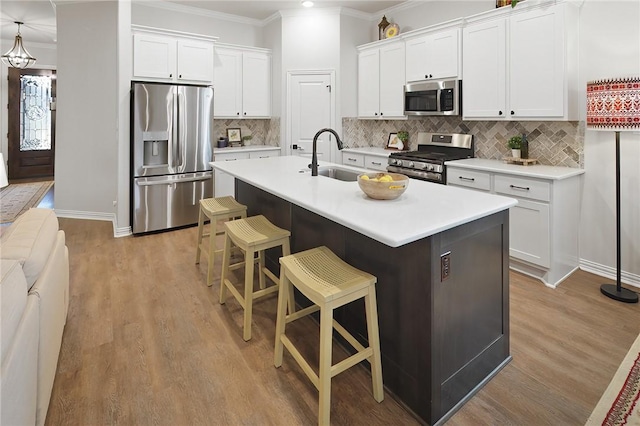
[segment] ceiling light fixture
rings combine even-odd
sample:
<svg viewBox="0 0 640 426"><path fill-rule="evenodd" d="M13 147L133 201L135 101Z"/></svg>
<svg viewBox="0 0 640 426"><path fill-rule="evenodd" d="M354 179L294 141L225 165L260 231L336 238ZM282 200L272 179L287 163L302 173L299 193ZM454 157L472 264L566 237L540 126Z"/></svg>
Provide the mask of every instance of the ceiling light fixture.
<svg viewBox="0 0 640 426"><path fill-rule="evenodd" d="M2 62L12 67L21 69L26 68L36 62L36 58L32 57L29 53L23 46L22 38L20 32L20 26L24 22L14 21L18 26L18 31L14 43L13 48L3 55L1 56Z"/></svg>
<svg viewBox="0 0 640 426"><path fill-rule="evenodd" d="M302 0L301 2L302 6L306 7L307 8L313 7L314 4L313 1L309 0Z"/></svg>

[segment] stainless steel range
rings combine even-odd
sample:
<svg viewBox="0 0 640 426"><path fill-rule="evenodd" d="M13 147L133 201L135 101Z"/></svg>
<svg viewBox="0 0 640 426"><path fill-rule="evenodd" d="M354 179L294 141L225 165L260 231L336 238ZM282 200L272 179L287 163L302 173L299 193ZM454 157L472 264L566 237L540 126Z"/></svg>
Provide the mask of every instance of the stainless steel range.
<svg viewBox="0 0 640 426"><path fill-rule="evenodd" d="M420 132L418 136L418 151L401 151L391 153L388 160L387 171L404 174L410 177L442 184L446 184L446 172L445 161L474 157L474 149L473 136L465 134L445 134Z"/></svg>

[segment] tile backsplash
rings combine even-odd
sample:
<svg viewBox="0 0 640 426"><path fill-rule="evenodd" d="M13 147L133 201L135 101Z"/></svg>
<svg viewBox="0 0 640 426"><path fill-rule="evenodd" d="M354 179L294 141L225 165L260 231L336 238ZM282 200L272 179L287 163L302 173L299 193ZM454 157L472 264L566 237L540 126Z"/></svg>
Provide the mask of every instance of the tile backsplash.
<svg viewBox="0 0 640 426"><path fill-rule="evenodd" d="M475 143L475 156L479 158L496 159L500 160L504 157L510 156L510 151L507 146L507 140L512 136L526 134L529 142L529 158L537 158L540 164L584 168L584 126L582 122L550 121L464 121L459 117L427 117L418 119L396 120L363 120L356 118L342 118L343 143L349 148L370 146L385 147L389 134L403 130L409 132L409 147L413 150L417 149L417 132L459 133L473 134Z"/></svg>
<svg viewBox="0 0 640 426"><path fill-rule="evenodd" d="M268 119L214 119L214 127L213 136L216 141L222 136L226 138L226 128L241 128L241 136L252 135L252 139L248 142L252 145L260 145L279 146L280 136L280 119L276 117Z"/></svg>

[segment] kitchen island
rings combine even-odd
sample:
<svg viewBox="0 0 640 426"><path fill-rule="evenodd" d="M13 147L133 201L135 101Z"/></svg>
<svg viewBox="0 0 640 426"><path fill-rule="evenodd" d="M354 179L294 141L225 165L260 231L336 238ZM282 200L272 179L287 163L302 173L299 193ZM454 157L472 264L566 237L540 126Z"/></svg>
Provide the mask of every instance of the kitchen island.
<svg viewBox="0 0 640 426"><path fill-rule="evenodd" d="M236 199L248 207L248 215L263 214L276 225L290 230L292 253L324 245L350 264L379 278L376 285L384 385L400 401L423 421L430 424L441 423L449 417L511 359L509 351L509 240L509 208L517 203L514 199L469 191L412 179L405 193L395 200L373 200L366 197L356 182L345 182L323 176L311 177L307 159L299 157L273 157L269 158L211 164L215 168L236 177ZM354 302L337 311L334 318L365 344L367 335L363 303ZM268 266L277 272L279 248L267 254ZM320 169L330 166L349 169L320 161ZM297 303L305 305L303 298L298 294Z"/></svg>

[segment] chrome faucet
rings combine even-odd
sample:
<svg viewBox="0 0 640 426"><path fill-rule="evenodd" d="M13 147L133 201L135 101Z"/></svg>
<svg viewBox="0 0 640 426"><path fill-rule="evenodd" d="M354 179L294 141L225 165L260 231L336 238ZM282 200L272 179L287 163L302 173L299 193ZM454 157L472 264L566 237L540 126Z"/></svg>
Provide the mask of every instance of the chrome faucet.
<svg viewBox="0 0 640 426"><path fill-rule="evenodd" d="M320 135L325 132L329 132L335 136L337 145L339 150L343 150L343 144L340 138L336 132L332 129L328 128L325 128L318 131L315 135L313 139L312 161L310 165L311 171L312 176L318 176L318 171L317 148L317 140Z"/></svg>

